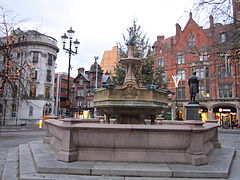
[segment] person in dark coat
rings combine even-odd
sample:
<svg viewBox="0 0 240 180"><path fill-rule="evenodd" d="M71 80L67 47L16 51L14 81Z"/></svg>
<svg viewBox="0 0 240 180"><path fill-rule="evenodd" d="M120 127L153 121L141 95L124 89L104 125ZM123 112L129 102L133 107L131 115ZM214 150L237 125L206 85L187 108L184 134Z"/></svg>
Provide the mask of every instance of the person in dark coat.
<svg viewBox="0 0 240 180"><path fill-rule="evenodd" d="M199 79L196 75L196 74L195 70L189 78L188 83L188 84L190 88L190 96L191 94L190 99L190 101L194 102L195 101L196 93L199 93Z"/></svg>

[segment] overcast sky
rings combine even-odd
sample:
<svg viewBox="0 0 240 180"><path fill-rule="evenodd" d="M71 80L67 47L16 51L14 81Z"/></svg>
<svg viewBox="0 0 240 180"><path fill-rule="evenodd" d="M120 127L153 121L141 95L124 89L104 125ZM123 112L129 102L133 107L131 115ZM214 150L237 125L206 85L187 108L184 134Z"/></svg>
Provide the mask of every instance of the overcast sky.
<svg viewBox="0 0 240 180"><path fill-rule="evenodd" d="M126 34L126 29L131 26L134 18L137 19L138 24L142 26L142 31L147 34L151 44L155 42L157 35L164 35L166 38L175 34L175 24L179 23L183 28L188 21L188 13L192 5L193 0L0 0L0 5L4 7L7 10L11 10L19 16L17 18L27 20L19 26L24 30L36 30L42 33L57 39L59 50L57 61L57 67L56 72L67 72L68 64L68 56L62 49L62 44L61 37L71 26L75 31L74 40L77 38L81 43L78 50L78 54L72 57L72 61L71 64L73 68L70 75L74 77L77 75L77 70L79 67L83 67L88 71L94 60L94 56L99 56L100 61L105 50L110 50L117 42L122 41L122 33Z"/></svg>

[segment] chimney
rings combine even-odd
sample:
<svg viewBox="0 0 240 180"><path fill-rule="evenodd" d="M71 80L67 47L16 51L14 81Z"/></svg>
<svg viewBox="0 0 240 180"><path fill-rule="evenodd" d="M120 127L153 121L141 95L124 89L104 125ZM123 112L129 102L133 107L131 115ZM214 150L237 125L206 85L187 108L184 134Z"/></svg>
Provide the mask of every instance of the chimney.
<svg viewBox="0 0 240 180"><path fill-rule="evenodd" d="M210 24L210 28L214 28L214 19L212 15L210 15L209 18Z"/></svg>
<svg viewBox="0 0 240 180"><path fill-rule="evenodd" d="M165 37L163 36L157 36L157 41L161 41L165 39Z"/></svg>
<svg viewBox="0 0 240 180"><path fill-rule="evenodd" d="M82 67L81 66L78 70L78 74L83 73L84 73L85 69Z"/></svg>
<svg viewBox="0 0 240 180"><path fill-rule="evenodd" d="M181 27L177 22L176 27L176 36L179 37L181 32Z"/></svg>

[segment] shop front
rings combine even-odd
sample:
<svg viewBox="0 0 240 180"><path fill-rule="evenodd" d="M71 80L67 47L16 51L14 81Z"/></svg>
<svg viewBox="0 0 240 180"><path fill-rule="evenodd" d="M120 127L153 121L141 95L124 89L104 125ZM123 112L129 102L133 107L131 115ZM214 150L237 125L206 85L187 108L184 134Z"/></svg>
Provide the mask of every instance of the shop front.
<svg viewBox="0 0 240 180"><path fill-rule="evenodd" d="M214 108L213 107L214 119L217 120L218 120L218 124L223 128L236 127L237 123L238 123L237 119L237 115L236 108L235 108L231 106L219 106Z"/></svg>

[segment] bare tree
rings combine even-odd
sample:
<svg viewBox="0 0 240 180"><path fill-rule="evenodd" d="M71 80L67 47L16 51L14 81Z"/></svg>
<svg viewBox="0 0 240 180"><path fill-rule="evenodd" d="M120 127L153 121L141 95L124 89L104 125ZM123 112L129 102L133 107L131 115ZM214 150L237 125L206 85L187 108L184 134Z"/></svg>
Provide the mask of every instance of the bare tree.
<svg viewBox="0 0 240 180"><path fill-rule="evenodd" d="M22 54L26 52L18 46L17 39L19 35L14 28L22 21L16 21L17 16L13 16L12 11L5 11L4 8L0 7L0 49L0 96L1 108L1 112L0 112L4 119L0 119L0 125L5 125L6 111L8 109L12 109L12 113L16 112L18 108L19 104L19 100L23 99L27 100L27 92L29 88L29 84L31 81L31 74L33 67L32 65L22 58L21 59ZM8 101L11 102L10 108Z"/></svg>

